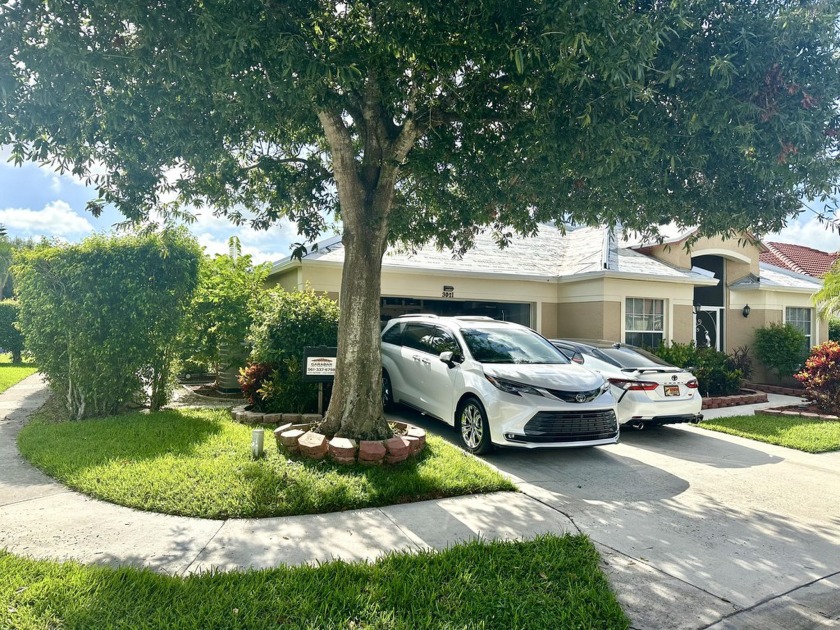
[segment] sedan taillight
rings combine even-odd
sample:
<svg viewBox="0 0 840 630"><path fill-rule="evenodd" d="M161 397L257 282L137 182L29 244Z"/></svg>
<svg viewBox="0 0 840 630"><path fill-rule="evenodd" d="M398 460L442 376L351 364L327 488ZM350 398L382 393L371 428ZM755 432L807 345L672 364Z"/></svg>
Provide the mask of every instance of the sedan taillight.
<svg viewBox="0 0 840 630"><path fill-rule="evenodd" d="M692 379L685 384L688 388L695 389L699 388L699 384L696 379Z"/></svg>
<svg viewBox="0 0 840 630"><path fill-rule="evenodd" d="M660 385L655 382L637 381L612 378L608 380L611 384L628 391L651 391L656 389Z"/></svg>

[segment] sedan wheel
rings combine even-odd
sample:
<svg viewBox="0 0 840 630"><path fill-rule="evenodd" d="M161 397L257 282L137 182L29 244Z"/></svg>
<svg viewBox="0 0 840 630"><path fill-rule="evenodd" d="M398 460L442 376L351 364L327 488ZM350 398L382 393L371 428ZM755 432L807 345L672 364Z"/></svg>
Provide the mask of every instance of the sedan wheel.
<svg viewBox="0 0 840 630"><path fill-rule="evenodd" d="M493 447L490 438L490 433L485 412L480 402L475 399L468 399L462 405L458 414L457 428L460 440L465 450L475 454L483 454L491 451Z"/></svg>

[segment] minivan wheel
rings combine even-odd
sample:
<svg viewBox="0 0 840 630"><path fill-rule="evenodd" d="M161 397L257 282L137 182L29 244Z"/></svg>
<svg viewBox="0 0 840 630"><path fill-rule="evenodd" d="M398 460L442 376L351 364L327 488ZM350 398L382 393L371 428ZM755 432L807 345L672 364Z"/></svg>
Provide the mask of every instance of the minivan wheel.
<svg viewBox="0 0 840 630"><path fill-rule="evenodd" d="M383 411L391 411L394 407L392 386L390 378L387 372L383 370L382 377L382 389Z"/></svg>
<svg viewBox="0 0 840 630"><path fill-rule="evenodd" d="M456 428L462 447L469 452L477 455L489 453L493 450L486 413L480 402L474 398L468 398L460 405L456 418Z"/></svg>

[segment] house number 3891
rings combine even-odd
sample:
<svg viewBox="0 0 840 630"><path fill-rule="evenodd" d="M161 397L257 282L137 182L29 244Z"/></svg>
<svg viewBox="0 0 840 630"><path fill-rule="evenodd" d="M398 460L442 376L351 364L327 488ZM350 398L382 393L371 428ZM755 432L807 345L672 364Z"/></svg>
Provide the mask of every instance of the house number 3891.
<svg viewBox="0 0 840 630"><path fill-rule="evenodd" d="M443 288L442 293L442 297L445 298L454 298L454 286L446 285L444 285Z"/></svg>

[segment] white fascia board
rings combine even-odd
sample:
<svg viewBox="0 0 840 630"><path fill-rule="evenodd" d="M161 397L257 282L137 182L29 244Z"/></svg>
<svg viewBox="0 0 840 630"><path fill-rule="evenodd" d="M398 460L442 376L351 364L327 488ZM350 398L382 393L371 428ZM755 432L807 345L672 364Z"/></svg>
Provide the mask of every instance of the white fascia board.
<svg viewBox="0 0 840 630"><path fill-rule="evenodd" d="M816 292L819 288L792 287L780 285L759 284L758 285L742 286L729 287L730 291L738 292L755 291L781 292L788 293L812 294Z"/></svg>
<svg viewBox="0 0 840 630"><path fill-rule="evenodd" d="M460 277L477 277L491 279L520 280L540 282L556 282L556 276L547 275L503 273L484 271L454 270L430 267L415 267L383 264L382 269L383 273L389 272L424 275L432 274L436 275ZM340 261L308 260L304 257L303 262L306 266L313 265L320 265L330 268L342 268L344 263Z"/></svg>
<svg viewBox="0 0 840 630"><path fill-rule="evenodd" d="M604 278L623 280L638 280L656 282L687 284L698 286L717 286L719 282L717 279L697 278L691 278L680 276L669 276L618 271L610 270L603 270L601 271L589 272L562 277L558 279L558 283L569 283L593 279Z"/></svg>

